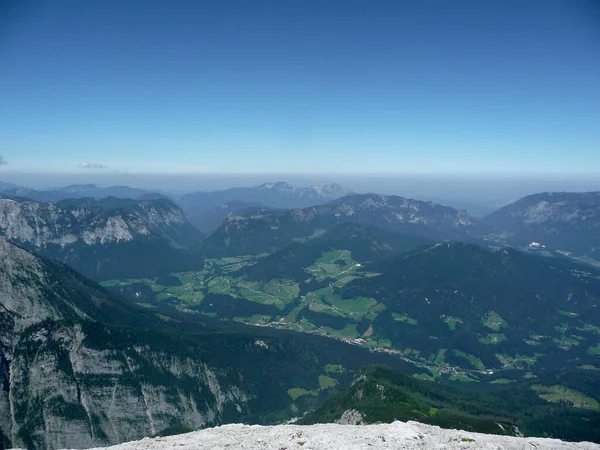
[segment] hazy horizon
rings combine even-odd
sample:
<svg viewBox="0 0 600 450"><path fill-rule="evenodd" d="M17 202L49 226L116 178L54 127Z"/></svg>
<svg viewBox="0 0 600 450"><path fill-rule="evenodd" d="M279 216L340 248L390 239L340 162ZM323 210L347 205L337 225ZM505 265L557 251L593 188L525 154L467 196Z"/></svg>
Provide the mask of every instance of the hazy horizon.
<svg viewBox="0 0 600 450"><path fill-rule="evenodd" d="M543 192L569 191L573 192L600 191L600 177L588 174L567 175L563 174L541 175L507 174L503 175L473 176L446 174L245 174L88 174L22 174L5 172L0 174L0 181L9 182L28 188L39 189L54 189L73 184L95 184L101 186L114 186L123 185L168 193L176 196L195 191L212 191L238 187L249 187L272 182L285 181L297 187L336 183L357 193L377 193L433 201L455 207L462 207L474 214L484 214L527 195Z"/></svg>
<svg viewBox="0 0 600 450"><path fill-rule="evenodd" d="M5 86L0 113L0 180L39 189L74 184L124 185L179 194L282 181L301 186L336 182L356 192L374 192L443 202L484 210L542 191L600 191L600 59L591 57L600 51L593 3L550 0L488 2L465 0L458 2L383 2L369 5L353 0L342 3L257 1L206 2L149 0L143 3L62 1L33 3L10 0L0 5L0 85Z"/></svg>
<svg viewBox="0 0 600 450"><path fill-rule="evenodd" d="M9 1L0 4L0 85L4 86L0 118L0 164L18 172L61 174L78 170L85 177L102 172L193 174L234 172L409 173L501 174L506 173L600 173L600 68L596 2L591 1L547 0L488 2L477 0L417 2L385 1L367 5L355 0L338 3L257 1L206 2L149 0L145 2Z"/></svg>

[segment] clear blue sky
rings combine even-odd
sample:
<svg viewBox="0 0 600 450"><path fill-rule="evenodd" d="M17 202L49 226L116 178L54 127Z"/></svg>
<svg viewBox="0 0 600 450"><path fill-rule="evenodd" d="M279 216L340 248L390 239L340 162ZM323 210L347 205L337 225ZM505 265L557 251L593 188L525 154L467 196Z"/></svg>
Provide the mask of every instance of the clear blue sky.
<svg viewBox="0 0 600 450"><path fill-rule="evenodd" d="M520 0L260 1L4 0L0 5L0 153L9 164L0 167L0 172L208 172L291 173L430 172L434 173L573 172L600 172L600 3L596 0Z"/></svg>

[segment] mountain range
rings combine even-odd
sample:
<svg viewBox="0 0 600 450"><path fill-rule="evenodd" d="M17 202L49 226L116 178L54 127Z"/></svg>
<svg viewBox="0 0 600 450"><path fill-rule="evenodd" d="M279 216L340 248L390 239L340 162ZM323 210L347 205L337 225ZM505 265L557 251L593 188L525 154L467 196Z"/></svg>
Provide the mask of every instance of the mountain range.
<svg viewBox="0 0 600 450"><path fill-rule="evenodd" d="M560 250L597 259L600 254L600 192L576 193L568 193L546 193L531 195L523 198L514 203L504 207L486 217L485 222L499 231L509 232L506 238L509 244L520 246L528 245L533 242L555 250Z"/></svg>
<svg viewBox="0 0 600 450"><path fill-rule="evenodd" d="M239 212L249 207L257 206L280 209L302 208L326 203L349 194L350 191L337 184L319 185L302 188L296 187L284 182L266 183L259 186L233 188L221 191L207 192L197 192L184 195L179 202L193 224L205 232L210 232L220 224L229 214ZM204 216L213 216L220 220L205 221Z"/></svg>
<svg viewBox="0 0 600 450"><path fill-rule="evenodd" d="M111 197L137 199L149 193L147 190L125 186L120 186L100 187L93 184L77 184L55 189L38 190L11 185L5 186L0 185L1 192L9 196L27 198L34 201L41 202L57 202L61 200L72 198L82 198L86 197L93 198L99 198Z"/></svg>
<svg viewBox="0 0 600 450"><path fill-rule="evenodd" d="M264 205L259 203L233 200L200 212L190 211L186 214L191 223L204 233L208 234L218 228L229 216L242 214L247 211L263 208L268 208Z"/></svg>
<svg viewBox="0 0 600 450"><path fill-rule="evenodd" d="M319 186L313 186L302 188L296 187L286 182L277 182L275 183L265 183L259 186L232 188L220 191L206 192L198 192L187 194L180 199L180 203L185 210L202 210L219 206L232 201L239 201L251 203L258 203L271 208L300 208L330 201L347 195L351 192L338 184L331 184Z"/></svg>
<svg viewBox="0 0 600 450"><path fill-rule="evenodd" d="M242 214L229 216L221 226L202 241L199 247L208 255L217 255L226 256L250 254L257 254L282 247L297 239L307 238L316 233L342 223L354 223L368 225L390 232L408 234L432 240L457 239L470 239L475 237L482 228L465 211L425 202L394 196L385 196L373 194L352 194L324 204L302 209L283 210L259 209L248 210Z"/></svg>
<svg viewBox="0 0 600 450"><path fill-rule="evenodd" d="M520 200L484 218L475 220L464 210L396 196L350 193L337 185L296 189L284 182L210 193L190 194L179 206L163 194L115 188L118 196L80 197L85 192L108 193L90 185L63 189L71 197L40 202L11 193L0 197L0 379L0 443L31 448L91 447L233 422L274 423L305 415L304 423L340 421L385 422L398 418L485 432L516 434L516 426L526 434L598 440L600 325L600 270L592 265L599 240L599 193L533 195ZM359 370L364 364L384 363L404 373L377 366Z"/></svg>
<svg viewBox="0 0 600 450"><path fill-rule="evenodd" d="M529 195L482 218L471 218L461 207L453 209L464 214L472 224L469 241L476 235L486 238L478 241L484 245L493 244L533 249L544 249L548 252L558 251L574 256L597 260L600 246L600 233L597 225L600 217L600 192L580 193L557 192ZM355 207L349 199L353 197L351 192L337 184L299 188L284 182L275 182L252 187L242 187L210 192L197 192L184 195L176 201L183 209L188 221L205 234L209 234L233 219L250 215L264 214L271 209L306 209L331 203L340 202L351 208ZM55 203L67 199L89 197L99 199L111 197L145 200L172 199L165 194L126 186L99 187L93 184L77 184L55 189L37 190L17 186L11 183L0 182L0 191L5 198ZM435 203L404 199L414 205L403 210L399 219L404 225L403 233L423 235L424 229L419 230L419 225L428 225L424 220L431 220L439 212L428 208L411 212L407 211L416 204L434 205L437 209L446 208ZM398 228L393 217L378 218L361 216L351 217L344 212L336 211L341 221L353 221L374 225L395 232ZM425 237L436 239L465 239L464 233L453 233L449 236L446 229L434 234L429 230ZM400 197L362 194L376 204L385 198L392 199ZM412 219L413 230L409 228L410 219L404 215L423 218L421 224ZM366 213L376 215L382 213L374 210Z"/></svg>
<svg viewBox="0 0 600 450"><path fill-rule="evenodd" d="M167 199L149 200L135 200L110 197L102 199L69 199L54 203L40 203L26 200L0 199L0 235L18 244L34 250L42 255L65 262L85 275L97 279L120 277L146 276L166 271L181 270L203 264L198 255L184 248L202 238L202 233L190 224L179 207Z"/></svg>

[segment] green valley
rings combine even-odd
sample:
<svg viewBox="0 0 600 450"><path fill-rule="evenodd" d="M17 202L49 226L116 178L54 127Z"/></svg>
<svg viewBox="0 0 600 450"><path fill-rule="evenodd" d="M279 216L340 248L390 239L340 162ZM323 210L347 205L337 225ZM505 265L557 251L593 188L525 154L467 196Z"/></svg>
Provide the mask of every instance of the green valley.
<svg viewBox="0 0 600 450"><path fill-rule="evenodd" d="M598 334L589 321L595 322L596 313L592 298L587 298L590 287L600 285L598 275L567 260L553 260L512 251L491 252L475 246L457 243L416 248L399 256L368 261L369 252L353 252L350 245L336 248L325 245L321 235L315 242L297 243L269 255L207 259L204 268L196 272L175 273L162 284L158 278L111 280L103 285L143 306L211 317L221 320L314 334L324 336L392 355L412 364L420 377L458 382L494 383L498 380L517 381L546 369L557 370L567 359L580 358L582 364L597 365ZM547 289L530 289L528 277L536 277L536 286L547 285ZM557 306L552 310L542 309L549 300ZM557 279L564 294L556 291ZM567 301L576 297L581 299L578 303Z"/></svg>

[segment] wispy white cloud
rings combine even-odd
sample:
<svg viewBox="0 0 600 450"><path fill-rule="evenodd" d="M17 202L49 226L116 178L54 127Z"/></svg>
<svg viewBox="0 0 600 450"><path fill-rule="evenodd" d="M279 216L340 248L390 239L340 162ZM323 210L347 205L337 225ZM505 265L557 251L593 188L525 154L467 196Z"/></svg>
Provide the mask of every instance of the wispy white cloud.
<svg viewBox="0 0 600 450"><path fill-rule="evenodd" d="M109 166L96 162L83 162L77 164L78 167L86 169L104 169L108 167Z"/></svg>
<svg viewBox="0 0 600 450"><path fill-rule="evenodd" d="M8 163L2 154L1 156L0 154L0 166L4 165L8 165Z"/></svg>

